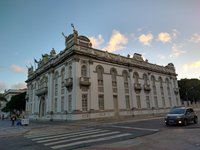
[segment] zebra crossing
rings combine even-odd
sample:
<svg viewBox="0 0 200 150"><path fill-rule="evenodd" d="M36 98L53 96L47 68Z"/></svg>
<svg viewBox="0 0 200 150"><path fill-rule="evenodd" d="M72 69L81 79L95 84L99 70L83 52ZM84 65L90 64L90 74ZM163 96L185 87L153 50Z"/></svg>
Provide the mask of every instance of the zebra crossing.
<svg viewBox="0 0 200 150"><path fill-rule="evenodd" d="M120 131L116 131L105 129L86 128L81 130L64 132L56 133L48 133L33 135L26 135L25 137L32 140L33 141L44 146L51 147L49 148L56 149L65 149L65 150L69 149L73 149L87 146L97 144L103 142L107 142L113 140L120 140L123 138L127 138L131 136L133 134L129 133L125 133Z"/></svg>

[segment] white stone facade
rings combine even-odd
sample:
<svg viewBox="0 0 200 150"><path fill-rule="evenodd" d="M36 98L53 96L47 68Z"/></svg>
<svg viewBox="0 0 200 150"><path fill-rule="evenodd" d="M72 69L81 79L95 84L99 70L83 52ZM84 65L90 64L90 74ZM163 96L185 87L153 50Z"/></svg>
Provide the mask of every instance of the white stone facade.
<svg viewBox="0 0 200 150"><path fill-rule="evenodd" d="M56 55L54 48L49 55L47 54L43 55L43 57L38 63L37 69L29 68L27 83L27 100L26 109L29 113L29 117L33 119L73 120L107 117L114 117L132 115L148 114L163 113L172 106L181 106L175 69L173 64L171 63L164 67L153 64L143 60L140 54L135 54L131 59L130 56L125 57L92 48L90 41L86 36L79 36L75 29L74 33L66 37L66 48L58 54Z"/></svg>

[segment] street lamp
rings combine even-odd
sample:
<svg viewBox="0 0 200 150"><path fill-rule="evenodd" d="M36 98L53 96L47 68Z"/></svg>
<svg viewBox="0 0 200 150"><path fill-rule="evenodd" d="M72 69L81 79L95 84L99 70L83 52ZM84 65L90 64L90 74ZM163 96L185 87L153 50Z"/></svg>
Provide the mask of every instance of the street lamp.
<svg viewBox="0 0 200 150"><path fill-rule="evenodd" d="M189 106L188 96L188 92L194 88L192 87L188 89L186 89L186 96L187 106Z"/></svg>

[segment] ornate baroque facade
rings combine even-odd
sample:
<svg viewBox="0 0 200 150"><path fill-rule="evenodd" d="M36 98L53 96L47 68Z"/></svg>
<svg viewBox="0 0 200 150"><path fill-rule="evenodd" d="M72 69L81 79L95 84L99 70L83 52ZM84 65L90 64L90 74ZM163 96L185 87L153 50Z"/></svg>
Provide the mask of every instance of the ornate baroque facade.
<svg viewBox="0 0 200 150"><path fill-rule="evenodd" d="M126 57L118 55L92 48L92 45L87 37L79 35L77 31L74 29L73 33L68 36L65 36L65 42L66 48L58 54L56 54L53 48L49 54L42 55L42 59L39 61L35 61L39 64L35 70L32 66L28 71L28 78L26 82L28 87L26 99L27 98L26 110L29 114L30 118L35 119L73 120L95 118L119 116L162 113L171 107L181 105L175 69L173 64L171 63L165 66L161 66L149 63L148 61L144 61L141 55L135 53L132 57L128 56Z"/></svg>

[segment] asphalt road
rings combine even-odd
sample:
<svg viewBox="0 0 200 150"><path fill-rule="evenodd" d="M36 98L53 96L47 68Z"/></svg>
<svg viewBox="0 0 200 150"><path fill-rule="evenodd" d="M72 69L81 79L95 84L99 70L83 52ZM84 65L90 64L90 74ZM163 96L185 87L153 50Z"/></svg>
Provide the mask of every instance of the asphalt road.
<svg viewBox="0 0 200 150"><path fill-rule="evenodd" d="M112 149L125 149L129 146L130 149L136 149L140 150L140 148L146 150L146 149L151 150L148 146L149 145L155 150L156 150L156 147L152 146L152 141L155 145L155 141L157 140L156 144L159 150L160 150L158 145L160 142L162 149L168 150L169 144L163 143L161 139L166 139L164 140L172 143L176 141L185 142L182 144L186 148L196 150L200 150L200 142L199 138L200 134L200 124L192 124L186 127L182 126L165 126L163 118L150 118L138 121L132 120L123 122L111 123L97 123L91 122L79 123L69 124L65 123L51 124L47 123L39 124L33 124L29 126L19 126L11 127L11 122L8 120L0 121L0 150L43 150L56 149L60 150L77 149L109 149L109 147ZM197 141L191 146L192 141L188 143L183 141L189 139L184 137L186 133L186 137L190 137ZM171 135L174 140L171 142ZM140 143L146 143L146 145L142 144ZM181 140L180 136L183 136ZM177 136L177 132L179 136ZM156 139L153 141L151 140Z"/></svg>

